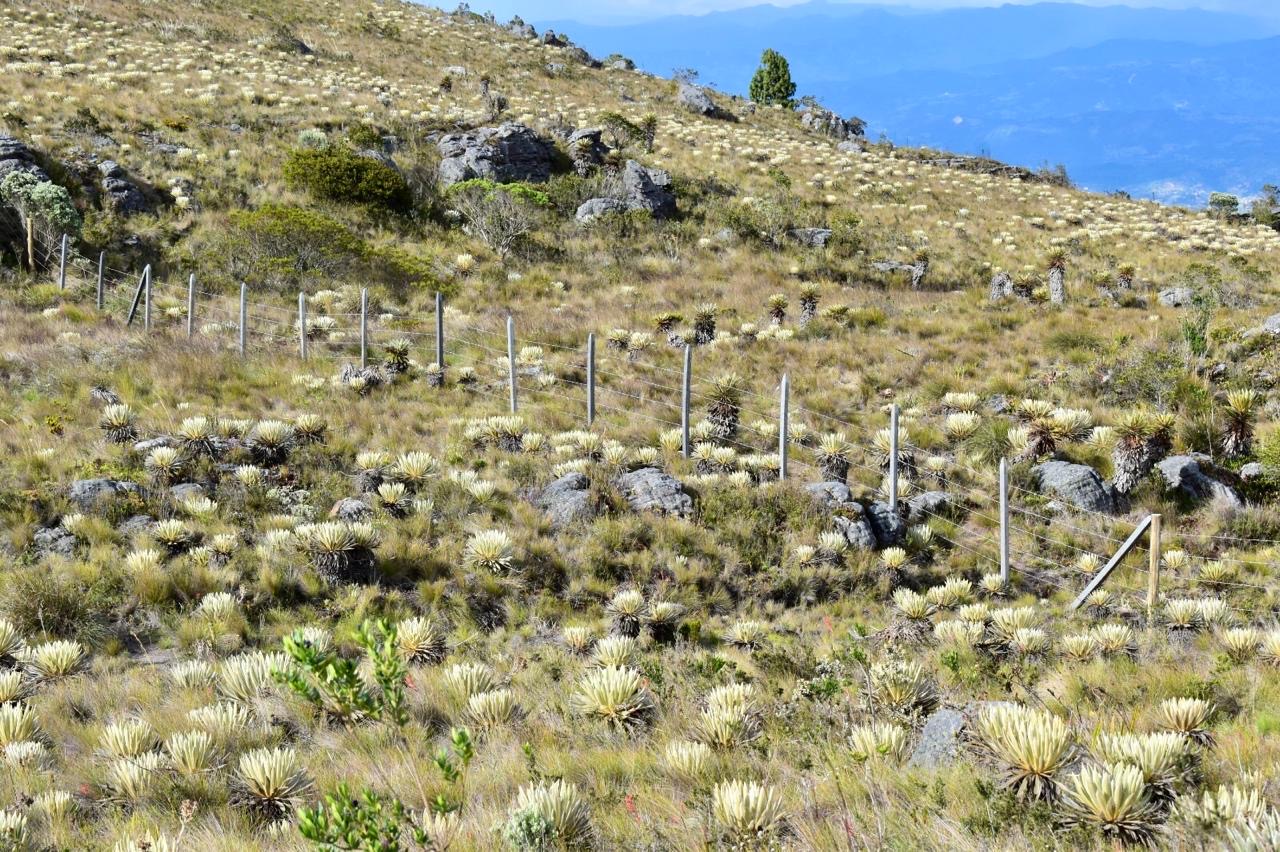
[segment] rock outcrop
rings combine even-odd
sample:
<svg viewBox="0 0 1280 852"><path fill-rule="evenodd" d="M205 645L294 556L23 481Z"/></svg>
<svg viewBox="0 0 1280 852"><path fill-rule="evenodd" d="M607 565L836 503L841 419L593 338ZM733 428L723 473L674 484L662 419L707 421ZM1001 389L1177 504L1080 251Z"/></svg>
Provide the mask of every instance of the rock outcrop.
<svg viewBox="0 0 1280 852"><path fill-rule="evenodd" d="M49 176L39 165L32 150L23 142L7 134L0 134L0 180L13 171L22 171L30 173L39 180L44 181L50 180Z"/></svg>
<svg viewBox="0 0 1280 852"><path fill-rule="evenodd" d="M466 132L446 134L437 144L442 159L437 171L442 186L447 187L465 180L481 178L501 183L518 182L543 183L550 179L554 152L552 143L527 126L512 122L506 122L496 127L486 127Z"/></svg>
<svg viewBox="0 0 1280 852"><path fill-rule="evenodd" d="M814 106L804 110L801 116L801 124L809 131L843 142L860 139L864 136L866 124L862 119L856 118L845 119L834 112L822 107Z"/></svg>

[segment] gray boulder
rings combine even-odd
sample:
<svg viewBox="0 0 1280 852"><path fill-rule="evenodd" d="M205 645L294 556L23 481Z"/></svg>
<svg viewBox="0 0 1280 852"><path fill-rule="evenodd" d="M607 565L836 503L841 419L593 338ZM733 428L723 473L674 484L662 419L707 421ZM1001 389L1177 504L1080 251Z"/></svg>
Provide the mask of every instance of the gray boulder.
<svg viewBox="0 0 1280 852"><path fill-rule="evenodd" d="M1157 297L1159 304L1168 307L1182 308L1191 305L1193 299L1195 294L1191 288L1183 287L1177 287L1173 288L1168 288L1160 291Z"/></svg>
<svg viewBox="0 0 1280 852"><path fill-rule="evenodd" d="M678 86L676 98L678 105L684 109L695 114L707 117L716 117L720 112L718 107L704 89L681 80Z"/></svg>
<svg viewBox="0 0 1280 852"><path fill-rule="evenodd" d="M502 183L513 182L543 183L550 179L554 150L552 143L527 126L512 122L505 122L499 126L480 128L472 131L448 134L442 137L437 144L442 159L438 168L439 182L446 187L465 180L483 178Z"/></svg>
<svg viewBox="0 0 1280 852"><path fill-rule="evenodd" d="M0 180L12 172L19 171L28 172L41 181L50 181L49 175L39 166L31 149L24 143L10 135L0 133Z"/></svg>
<svg viewBox="0 0 1280 852"><path fill-rule="evenodd" d="M372 516L372 507L360 498L348 497L337 500L330 509L329 516L334 519L349 522L358 522L366 520Z"/></svg>
<svg viewBox="0 0 1280 852"><path fill-rule="evenodd" d="M613 213L624 213L631 209L625 201L619 199L604 197L589 199L581 204L575 213L575 221L581 224L587 224L602 216Z"/></svg>
<svg viewBox="0 0 1280 852"><path fill-rule="evenodd" d="M908 517L913 520L919 519L922 523L932 516L942 516L951 508L952 502L950 496L944 491L929 491L915 495L907 500L908 512Z"/></svg>
<svg viewBox="0 0 1280 852"><path fill-rule="evenodd" d="M960 736L966 724L966 717L959 711L945 708L936 711L927 718L921 731L920 738L908 761L908 766L927 769L934 769L952 764L960 754L961 746Z"/></svg>
<svg viewBox="0 0 1280 852"><path fill-rule="evenodd" d="M790 237L798 243L809 248L821 248L825 247L833 232L830 228L798 228L792 229L787 232Z"/></svg>
<svg viewBox="0 0 1280 852"><path fill-rule="evenodd" d="M102 504L121 496L133 495L141 496L141 488L133 482L98 478L72 481L67 494L69 501L82 511L89 511Z"/></svg>
<svg viewBox="0 0 1280 852"><path fill-rule="evenodd" d="M1260 329L1261 331L1272 335L1280 335L1280 313L1276 313L1265 319Z"/></svg>
<svg viewBox="0 0 1280 852"><path fill-rule="evenodd" d="M878 542L875 532L860 505L854 504L848 508L852 511L856 510L852 517L846 517L842 515L836 515L832 517L832 522L836 530L844 536L850 547L856 550L872 550L876 549Z"/></svg>
<svg viewBox="0 0 1280 852"><path fill-rule="evenodd" d="M648 467L625 473L618 477L616 484L628 504L636 511L650 511L680 517L689 517L693 511L693 499L679 480L656 468Z"/></svg>
<svg viewBox="0 0 1280 852"><path fill-rule="evenodd" d="M1169 490L1176 490L1195 501L1210 500L1235 508L1243 504L1240 497L1230 486L1207 474L1202 465L1208 466L1210 461L1209 457L1201 454L1170 456L1156 465Z"/></svg>
<svg viewBox="0 0 1280 852"><path fill-rule="evenodd" d="M836 148L840 153L855 154L860 154L864 151L861 143L854 141L844 141L837 144Z"/></svg>
<svg viewBox="0 0 1280 852"><path fill-rule="evenodd" d="M1041 490L1052 493L1067 503L1079 509L1107 514L1117 514L1125 510L1126 500L1091 467L1052 459L1033 468Z"/></svg>
<svg viewBox="0 0 1280 852"><path fill-rule="evenodd" d="M830 508L837 508L853 502L850 489L845 483L834 481L811 483L805 486L806 491L819 503Z"/></svg>
<svg viewBox="0 0 1280 852"><path fill-rule="evenodd" d="M533 503L543 511L554 528L561 529L579 520L589 520L596 515L595 508L590 499L589 490L589 479L582 473L569 473L553 481L540 491L533 499Z"/></svg>
<svg viewBox="0 0 1280 852"><path fill-rule="evenodd" d="M517 15L507 24L506 28L509 32L518 37L531 40L539 38L533 26L525 22Z"/></svg>
<svg viewBox="0 0 1280 852"><path fill-rule="evenodd" d="M880 501L871 503L866 509L866 518L876 539L879 548L885 548L899 544L906 537L907 525L903 517L890 509L888 503Z"/></svg>

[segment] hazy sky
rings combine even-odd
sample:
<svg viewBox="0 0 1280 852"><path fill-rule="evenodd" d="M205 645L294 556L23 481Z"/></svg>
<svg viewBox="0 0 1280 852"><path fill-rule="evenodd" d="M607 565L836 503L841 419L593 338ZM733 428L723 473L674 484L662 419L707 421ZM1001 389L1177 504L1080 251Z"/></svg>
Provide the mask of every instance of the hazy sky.
<svg viewBox="0 0 1280 852"><path fill-rule="evenodd" d="M635 20L677 14L699 14L711 11L764 4L759 0L471 0L472 9L478 12L491 11L504 20L518 14L533 21L542 20L572 19L597 22L625 19ZM1182 8L1192 7L1257 14L1275 18L1280 16L1280 0L1077 0L1086 5L1119 5ZM879 0L878 5L927 7L990 6L1000 5L1004 2L1026 2L1026 0ZM804 0L772 0L772 5L781 6L795 5ZM435 0L430 4L452 9L449 0Z"/></svg>

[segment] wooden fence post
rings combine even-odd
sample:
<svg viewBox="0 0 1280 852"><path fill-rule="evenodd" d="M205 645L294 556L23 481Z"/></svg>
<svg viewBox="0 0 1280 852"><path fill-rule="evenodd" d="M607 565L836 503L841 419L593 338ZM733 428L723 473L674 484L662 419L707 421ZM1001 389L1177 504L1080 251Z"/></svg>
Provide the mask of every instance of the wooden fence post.
<svg viewBox="0 0 1280 852"><path fill-rule="evenodd" d="M29 215L26 219L26 241L29 271L34 274L37 268L36 263L34 228L34 221Z"/></svg>
<svg viewBox="0 0 1280 852"><path fill-rule="evenodd" d="M139 281L129 308L126 320L126 326L131 325L134 320L150 275L150 265L148 264L144 269L140 276Z"/></svg>
<svg viewBox="0 0 1280 852"><path fill-rule="evenodd" d="M1084 589L1070 605L1071 610L1078 609L1096 589L1100 587L1114 569L1130 551L1143 534L1152 526L1154 515L1150 515L1141 522L1131 533L1111 558L1097 573Z"/></svg>

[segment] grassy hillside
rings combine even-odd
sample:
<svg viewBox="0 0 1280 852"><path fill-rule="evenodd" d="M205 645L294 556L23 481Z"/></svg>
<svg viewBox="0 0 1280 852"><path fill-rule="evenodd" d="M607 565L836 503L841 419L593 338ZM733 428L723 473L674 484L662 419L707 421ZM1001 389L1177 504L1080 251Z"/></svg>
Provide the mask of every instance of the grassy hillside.
<svg viewBox="0 0 1280 852"><path fill-rule="evenodd" d="M343 784L378 795L405 849L1088 848L1149 841L1173 848L1276 849L1278 472L1273 335L1256 330L1275 309L1280 234L1230 217L1096 196L881 142L845 154L789 113L712 94L731 118L700 118L679 107L673 82L581 61L476 18L397 3L91 2L3 8L4 124L75 207L0 219L0 501L5 559L0 574L0 833L14 849L304 849L335 806L313 809ZM535 186L441 186L439 135L506 120L558 140L552 178ZM628 159L671 173L678 214L574 220L581 202L610 193ZM1146 539L1078 611L1068 605L1132 530L1153 512L1163 516L1161 593L1148 609ZM1012 581L999 578L997 463L1010 459ZM1047 460L1096 469L1084 509L1045 484ZM578 175L565 130L603 125L611 154ZM680 456L680 353L694 345L693 457ZM889 406L901 410L900 512L887 510ZM146 212L113 212L99 165L115 160ZM790 477L777 481L778 383L791 384ZM151 330L124 322L143 265L152 266ZM507 418L506 316L517 328L520 416ZM599 339L597 421L585 428L586 335ZM1177 489L1152 464L1192 452L1206 456ZM369 295L370 373L356 370L360 290ZM433 365L435 293L446 294L447 364ZM683 489L658 498L669 514L638 507L661 470ZM311 351L296 355L297 294L307 294ZM68 289L57 287L57 238L72 231ZM247 357L237 355L240 284L248 289ZM835 479L851 491L824 505L805 486ZM787 232L829 227L825 248L805 248ZM199 288L193 338L185 336L188 275ZM99 311L93 287L100 251L108 285ZM1022 297L987 298L999 272ZM523 232L506 245L493 234L515 221ZM571 493L540 503L552 480ZM1050 303L1060 273L1067 301Z"/></svg>

